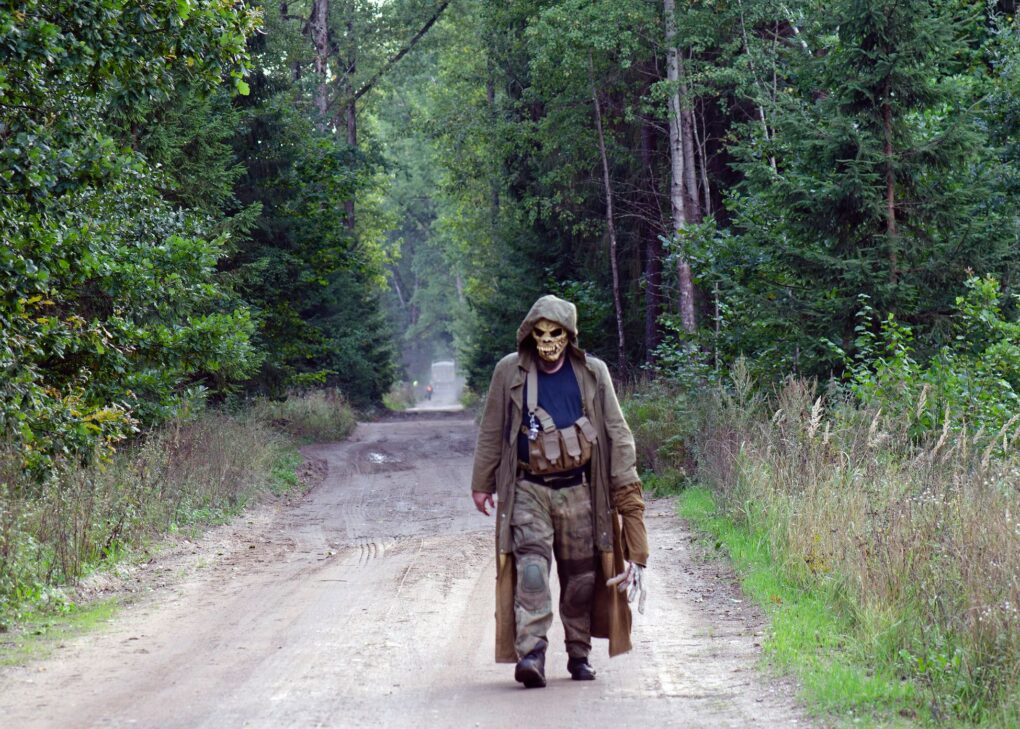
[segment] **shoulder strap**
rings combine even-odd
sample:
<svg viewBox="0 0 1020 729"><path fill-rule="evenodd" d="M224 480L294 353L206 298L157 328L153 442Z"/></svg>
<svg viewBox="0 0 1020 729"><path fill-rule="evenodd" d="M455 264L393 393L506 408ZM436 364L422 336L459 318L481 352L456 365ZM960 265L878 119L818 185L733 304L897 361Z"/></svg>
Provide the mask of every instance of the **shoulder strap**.
<svg viewBox="0 0 1020 729"><path fill-rule="evenodd" d="M527 373L527 406L529 413L534 413L537 407L538 397L538 385L537 368L536 363L532 361Z"/></svg>
<svg viewBox="0 0 1020 729"><path fill-rule="evenodd" d="M555 432L557 429L551 416L543 409L538 406L538 379L536 366L533 361L527 373L527 407L529 415L536 417L544 432Z"/></svg>

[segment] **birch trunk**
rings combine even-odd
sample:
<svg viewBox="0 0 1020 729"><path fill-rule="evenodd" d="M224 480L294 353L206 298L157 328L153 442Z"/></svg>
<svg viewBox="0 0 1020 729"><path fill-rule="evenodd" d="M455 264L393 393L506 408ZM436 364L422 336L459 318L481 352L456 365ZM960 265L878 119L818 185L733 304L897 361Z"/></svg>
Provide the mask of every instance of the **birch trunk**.
<svg viewBox="0 0 1020 729"><path fill-rule="evenodd" d="M674 233L685 228L689 220L684 191L685 164L681 126L682 122L682 113L680 101L680 65L676 39L675 0L663 0L667 47L667 78L670 84L669 111L669 128L671 171L670 198ZM693 283L690 265L681 252L677 260L681 323L685 332L694 333L696 329Z"/></svg>
<svg viewBox="0 0 1020 729"><path fill-rule="evenodd" d="M681 111L680 118L680 128L684 161L684 182L687 194L687 219L693 223L700 223L703 219L698 191L698 185L696 179L696 160L693 136L694 132L694 118L691 108L685 102L688 91L683 53L676 51L679 88L678 105Z"/></svg>
<svg viewBox="0 0 1020 729"><path fill-rule="evenodd" d="M626 363L622 305L620 293L620 280L617 259L617 241L614 216L613 189L611 181L602 120L601 106L597 90L594 81L594 74L593 70L590 78L592 96L594 104L595 118L606 198L606 218L607 228L610 244L610 258L612 278L613 299L616 318L618 345L618 365L622 371L625 367Z"/></svg>

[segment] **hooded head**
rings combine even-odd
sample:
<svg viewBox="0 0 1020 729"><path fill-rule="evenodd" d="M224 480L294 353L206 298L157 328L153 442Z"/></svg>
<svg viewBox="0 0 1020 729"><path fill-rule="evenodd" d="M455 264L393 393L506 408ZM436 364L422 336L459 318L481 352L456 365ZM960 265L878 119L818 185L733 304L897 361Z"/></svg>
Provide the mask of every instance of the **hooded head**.
<svg viewBox="0 0 1020 729"><path fill-rule="evenodd" d="M550 333L548 323L561 327L565 330L568 343L577 348L577 311L575 305L553 295L547 295L538 299L531 308L519 328L517 334L518 351L535 351L537 343L535 337L536 325L542 322L540 329L548 340Z"/></svg>

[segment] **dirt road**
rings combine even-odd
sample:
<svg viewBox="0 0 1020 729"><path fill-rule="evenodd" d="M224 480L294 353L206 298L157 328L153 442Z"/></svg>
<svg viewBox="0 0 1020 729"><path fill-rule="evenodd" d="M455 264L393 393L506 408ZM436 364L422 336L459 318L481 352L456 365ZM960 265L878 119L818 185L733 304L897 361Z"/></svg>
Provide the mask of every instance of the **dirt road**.
<svg viewBox="0 0 1020 729"><path fill-rule="evenodd" d="M322 481L297 504L265 506L125 578L148 590L102 629L61 645L50 658L0 672L0 727L529 727L726 727L807 725L786 684L767 680L756 669L761 620L736 591L721 563L693 560L690 537L666 501L651 502L648 515L652 552L647 613L635 618L635 651L610 661L600 640L592 657L599 679L588 684L569 681L560 631L552 635L545 690L525 690L512 681L513 666L492 663L494 562L491 520L472 510L467 488L475 426L463 416L362 424L348 443L309 447L305 454L329 467Z"/></svg>

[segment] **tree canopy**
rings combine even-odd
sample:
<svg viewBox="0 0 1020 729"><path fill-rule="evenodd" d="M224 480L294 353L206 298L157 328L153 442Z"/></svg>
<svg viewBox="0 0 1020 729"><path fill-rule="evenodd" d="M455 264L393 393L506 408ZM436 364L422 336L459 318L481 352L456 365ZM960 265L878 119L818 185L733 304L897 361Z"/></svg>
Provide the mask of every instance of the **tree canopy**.
<svg viewBox="0 0 1020 729"><path fill-rule="evenodd" d="M94 0L9 3L0 8L0 216L7 243L1 250L0 426L28 449L33 464L123 439L200 401L335 385L361 404L378 402L396 379L421 379L434 358L454 357L480 390L527 308L540 293L557 292L580 305L582 344L629 377L644 371L675 377L723 367L743 354L761 374L844 378L862 353L861 327L879 337L888 314L910 330L917 358L925 362L960 337L957 318L978 277L996 282L996 316L1012 319L1018 246L1018 31L1012 3L863 0L733 3L632 0L451 0L299 0L251 5L198 0Z"/></svg>

